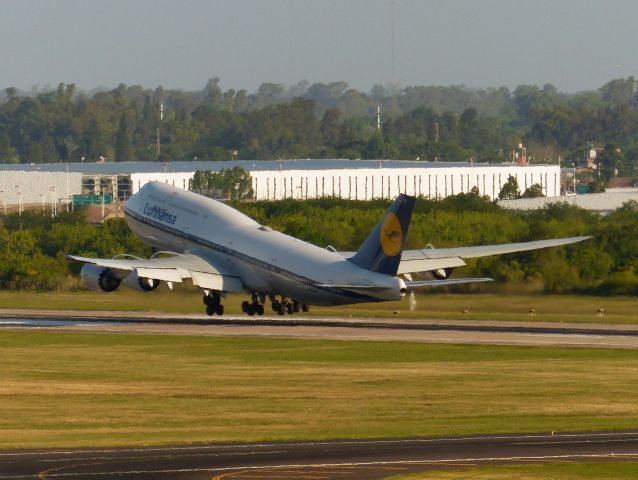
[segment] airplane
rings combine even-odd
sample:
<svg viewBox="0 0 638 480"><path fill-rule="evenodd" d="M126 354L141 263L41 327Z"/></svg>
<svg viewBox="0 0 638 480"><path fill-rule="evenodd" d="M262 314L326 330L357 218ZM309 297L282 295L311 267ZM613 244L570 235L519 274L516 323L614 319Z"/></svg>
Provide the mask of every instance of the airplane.
<svg viewBox="0 0 638 480"><path fill-rule="evenodd" d="M242 311L250 316L264 314L266 301L270 302L273 311L280 315L309 310L310 305L339 305L400 300L409 292L423 288L493 280L489 278L448 278L455 268L465 265L464 259L571 244L590 238L585 236L496 245L436 249L404 250L408 228L416 198L401 193L392 203L357 252L338 252L332 247L322 248L276 231L259 223L222 202L158 182L149 182L127 201L124 211L129 228L146 243L158 250L151 258L144 259L125 254L106 259L67 255L70 260L84 263L80 273L84 288L112 292L122 283L136 290L151 291L164 281L171 290L174 284L189 279L201 290L208 315L222 315L224 311L223 299L227 293L248 293L251 299L242 303ZM413 273L427 279L413 280Z"/></svg>

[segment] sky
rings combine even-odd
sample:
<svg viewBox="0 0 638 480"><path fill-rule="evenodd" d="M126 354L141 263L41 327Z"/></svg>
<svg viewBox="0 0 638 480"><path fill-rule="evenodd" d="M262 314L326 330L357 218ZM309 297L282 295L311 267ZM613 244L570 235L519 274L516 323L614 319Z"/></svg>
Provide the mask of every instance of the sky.
<svg viewBox="0 0 638 480"><path fill-rule="evenodd" d="M219 77L221 89L244 88L253 93L261 83L272 82L293 85L300 81L317 82L347 81L350 86L367 92L375 84L403 87L417 85L464 85L471 88L552 84L565 93L596 89L612 79L638 74L638 61L635 23L638 16L638 3L633 0L177 0L1 0L0 5L0 89L15 87L21 90L56 86L59 82L76 84L80 89L112 88L120 84L195 90L203 88L209 78Z"/></svg>

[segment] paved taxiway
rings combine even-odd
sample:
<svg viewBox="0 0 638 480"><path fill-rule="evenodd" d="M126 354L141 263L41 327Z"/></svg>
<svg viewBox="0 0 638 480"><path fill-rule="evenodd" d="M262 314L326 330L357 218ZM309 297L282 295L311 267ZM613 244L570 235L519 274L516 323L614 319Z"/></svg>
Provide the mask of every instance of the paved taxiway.
<svg viewBox="0 0 638 480"><path fill-rule="evenodd" d="M142 315L138 313L102 312L37 312L25 310L0 310L0 328L29 328L97 332L121 333L226 336L249 335L302 338L348 340L401 341L437 343L591 347L638 349L638 325L592 323L504 322L448 320L384 319L338 318L304 316L296 317L253 317L239 316L207 317L200 315Z"/></svg>
<svg viewBox="0 0 638 480"><path fill-rule="evenodd" d="M638 432L611 432L607 433L504 435L439 438L409 438L403 439L245 444L210 444L140 448L22 451L0 451L0 480L35 479L97 479L101 478L142 479L270 479L274 478L369 479L379 479L404 473L486 464L561 462L620 461L638 460Z"/></svg>

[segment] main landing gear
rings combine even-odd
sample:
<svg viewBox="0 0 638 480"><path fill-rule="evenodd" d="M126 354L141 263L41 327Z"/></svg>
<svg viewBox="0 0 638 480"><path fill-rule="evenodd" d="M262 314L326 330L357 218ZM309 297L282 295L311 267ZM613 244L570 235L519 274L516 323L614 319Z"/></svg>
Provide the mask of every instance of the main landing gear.
<svg viewBox="0 0 638 480"><path fill-rule="evenodd" d="M268 298L271 303L272 310L280 315L291 314L301 311L306 312L310 311L308 305L295 301L291 301L285 297L277 298L277 296L268 294ZM251 297L252 302L246 301L242 302L242 311L250 316L258 315L260 316L264 314L264 305L266 301L266 295L253 293Z"/></svg>
<svg viewBox="0 0 638 480"><path fill-rule="evenodd" d="M273 311L280 315L296 313L300 311L307 312L309 311L309 307L307 304L303 304L295 300L289 300L283 296L280 301L275 297L271 299L271 306Z"/></svg>
<svg viewBox="0 0 638 480"><path fill-rule="evenodd" d="M250 316L254 316L256 314L260 316L264 315L264 308L263 304L266 296L259 296L253 292L252 297L252 302L244 301L241 306L243 312Z"/></svg>
<svg viewBox="0 0 638 480"><path fill-rule="evenodd" d="M305 312L309 312L309 306L294 300L290 300L285 297L278 298L277 296L268 294L268 299L270 300L273 311L280 315L291 314L301 311ZM265 311L264 305L266 302L266 294L251 293L251 301L243 301L241 307L243 312L250 316L256 315L260 316L264 315ZM221 303L221 297L219 292L212 291L203 296L203 302L206 306L206 312L208 316L217 315L224 315L224 307Z"/></svg>
<svg viewBox="0 0 638 480"><path fill-rule="evenodd" d="M224 312L224 307L221 303L221 298L218 292L211 292L203 297L203 302L206 306L206 311L207 315L211 316L216 314L221 316Z"/></svg>

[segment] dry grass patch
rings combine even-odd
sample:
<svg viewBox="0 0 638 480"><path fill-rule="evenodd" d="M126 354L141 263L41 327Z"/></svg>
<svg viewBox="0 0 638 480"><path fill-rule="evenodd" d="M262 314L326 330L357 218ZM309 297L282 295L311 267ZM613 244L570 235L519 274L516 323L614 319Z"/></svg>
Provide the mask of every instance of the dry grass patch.
<svg viewBox="0 0 638 480"><path fill-rule="evenodd" d="M90 446L187 442L369 437L632 428L638 427L638 407L635 403L638 381L638 357L634 351L617 350L433 345L410 343L321 341L281 339L119 335L0 331L3 368L0 373L0 447Z"/></svg>

